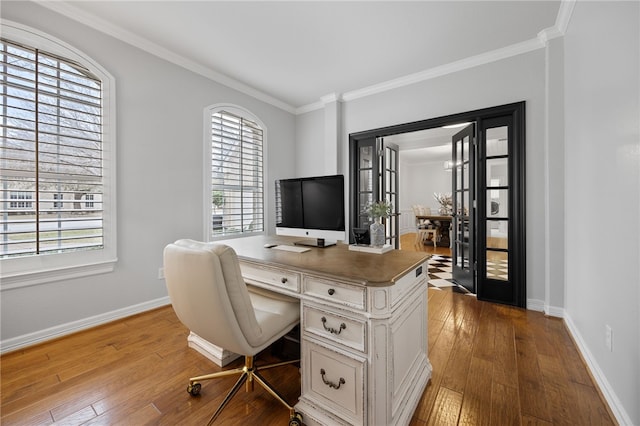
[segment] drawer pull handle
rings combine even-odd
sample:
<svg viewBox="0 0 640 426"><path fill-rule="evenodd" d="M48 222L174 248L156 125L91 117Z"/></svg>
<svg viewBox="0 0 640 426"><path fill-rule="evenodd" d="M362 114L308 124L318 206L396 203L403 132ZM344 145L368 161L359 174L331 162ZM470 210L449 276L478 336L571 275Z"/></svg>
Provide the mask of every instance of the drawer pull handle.
<svg viewBox="0 0 640 426"><path fill-rule="evenodd" d="M335 289L331 288L329 290L328 288L328 293L329 295L333 295L335 293Z"/></svg>
<svg viewBox="0 0 640 426"><path fill-rule="evenodd" d="M325 384L331 388L335 389L339 389L342 384L345 384L345 380L341 377L338 384L333 383L325 379L325 374L326 374L324 369L321 369L320 371L322 379L324 383Z"/></svg>
<svg viewBox="0 0 640 426"><path fill-rule="evenodd" d="M326 321L327 321L326 317L322 317L321 320L323 324L323 328L327 331L333 334L339 335L343 329L346 329L346 325L345 323L341 323L339 329L335 329L326 325Z"/></svg>
<svg viewBox="0 0 640 426"><path fill-rule="evenodd" d="M281 279L281 283L285 284L288 280L286 277L282 277Z"/></svg>

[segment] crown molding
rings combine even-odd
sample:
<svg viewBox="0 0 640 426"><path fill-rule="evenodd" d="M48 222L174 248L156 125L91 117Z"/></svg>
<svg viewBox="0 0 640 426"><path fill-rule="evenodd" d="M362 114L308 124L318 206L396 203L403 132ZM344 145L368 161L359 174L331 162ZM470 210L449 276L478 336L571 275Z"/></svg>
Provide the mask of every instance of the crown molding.
<svg viewBox="0 0 640 426"><path fill-rule="evenodd" d="M446 75L514 56L536 50L544 47L545 43L538 37L533 39L488 52L463 59L395 79L347 92L342 95L342 101L346 102L365 97L377 94ZM320 101L300 107L296 109L296 114L300 114L323 108L326 103L323 97Z"/></svg>
<svg viewBox="0 0 640 426"><path fill-rule="evenodd" d="M463 59L388 81L347 92L341 95L335 93L323 96L319 101L296 108L274 97L232 78L186 58L150 41L114 25L94 15L86 13L66 2L43 0L33 0L38 4L127 43L198 74L295 115L303 114L324 108L329 102L345 102L373 95L446 75L544 48L551 39L564 36L567 29L577 0L561 0L555 25L539 32L536 38Z"/></svg>
<svg viewBox="0 0 640 426"><path fill-rule="evenodd" d="M42 0L33 0L37 4L120 40L126 43L219 83L288 112L292 114L296 114L296 108L284 102L224 74L220 73L182 56L148 40L112 24L101 18L85 12L66 2Z"/></svg>
<svg viewBox="0 0 640 426"><path fill-rule="evenodd" d="M332 93L321 97L321 102L324 104L328 104L334 102L342 102L342 95L338 93Z"/></svg>
<svg viewBox="0 0 640 426"><path fill-rule="evenodd" d="M560 5L554 26L545 29L539 32L536 38L502 48L480 54L447 64L374 85L344 93L341 100L345 102L399 88L446 75L522 54L546 47L549 40L565 35L577 0L561 0ZM306 105L296 109L296 114L300 114L323 108L325 104L321 101Z"/></svg>
<svg viewBox="0 0 640 426"><path fill-rule="evenodd" d="M571 18L576 2L576 0L562 0L560 6L554 27L559 31L560 35L564 36L568 28Z"/></svg>
<svg viewBox="0 0 640 426"><path fill-rule="evenodd" d="M321 100L319 100L319 101L296 108L295 113L297 115L299 115L318 110L322 109L325 107L326 103Z"/></svg>
<svg viewBox="0 0 640 426"><path fill-rule="evenodd" d="M538 33L538 39L546 46L549 40L564 36L568 27L572 15L576 0L563 0L561 2L555 24L553 27L546 28Z"/></svg>
<svg viewBox="0 0 640 426"><path fill-rule="evenodd" d="M539 41L544 45L542 46L546 46L548 42L552 39L563 36L563 32L562 34L556 27L551 27L543 30L538 33L537 37Z"/></svg>
<svg viewBox="0 0 640 426"><path fill-rule="evenodd" d="M489 63L526 53L544 47L540 40L536 38L512 45L506 47L470 57L447 64L385 82L349 92L345 93L342 98L346 101L349 101L409 85L461 71Z"/></svg>

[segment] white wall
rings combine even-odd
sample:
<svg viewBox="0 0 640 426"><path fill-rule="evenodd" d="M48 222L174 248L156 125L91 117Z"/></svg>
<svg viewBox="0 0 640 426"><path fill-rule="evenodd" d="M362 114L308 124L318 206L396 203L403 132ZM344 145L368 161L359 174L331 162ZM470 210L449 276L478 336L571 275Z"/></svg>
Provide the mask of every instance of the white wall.
<svg viewBox="0 0 640 426"><path fill-rule="evenodd" d="M430 208L432 214L438 214L439 204L432 195L436 193L451 193L452 181L452 173L444 170L444 160L438 161L425 161L417 162L407 161L406 157L410 157L410 151L400 151L399 160L399 174L401 178L399 182L399 197L400 201L399 210L400 214L399 229L400 235L416 232L415 217L412 206L419 205Z"/></svg>
<svg viewBox="0 0 640 426"><path fill-rule="evenodd" d="M172 64L30 2L2 2L2 17L41 30L69 43L95 59L116 78L117 110L118 260L114 273L3 291L0 298L2 344L22 339L40 338L68 327L99 320L119 312L164 302L167 295L164 281L157 278L164 246L179 238L203 239L203 111L206 106L217 103L231 103L244 107L260 118L267 128L267 179L268 224L270 231L274 229L274 213L273 180L280 177L289 177L295 173L295 116Z"/></svg>
<svg viewBox="0 0 640 426"><path fill-rule="evenodd" d="M545 230L547 237L545 252L547 256L547 283L545 304L548 308L548 312L554 315L562 316L564 304L564 280L565 260L564 256L565 200L564 167L564 56L564 41L561 37L550 41L546 50L547 60L547 87L547 104L546 113L547 125L546 129L547 133L545 148L546 176L546 199L547 217L551 218Z"/></svg>
<svg viewBox="0 0 640 426"><path fill-rule="evenodd" d="M640 155L640 76L640 4L636 2L577 2L564 41L565 65L565 202L566 314L596 372L609 386L603 390L623 405L627 416L623 423L640 425ZM605 347L605 325L613 328L613 352ZM602 232L592 232L596 225Z"/></svg>
<svg viewBox="0 0 640 426"><path fill-rule="evenodd" d="M399 190L400 200L399 210L410 210L413 205L420 205L431 208L432 214L437 214L440 206L433 196L434 193L451 193L452 189L452 173L444 170L444 161L428 161L417 163L403 161L404 152L400 152L400 164L399 168L401 177Z"/></svg>
<svg viewBox="0 0 640 426"><path fill-rule="evenodd" d="M325 143L324 111L321 109L303 115L299 115L296 121L296 177L318 176L332 173L325 169L324 159L325 155L324 151Z"/></svg>

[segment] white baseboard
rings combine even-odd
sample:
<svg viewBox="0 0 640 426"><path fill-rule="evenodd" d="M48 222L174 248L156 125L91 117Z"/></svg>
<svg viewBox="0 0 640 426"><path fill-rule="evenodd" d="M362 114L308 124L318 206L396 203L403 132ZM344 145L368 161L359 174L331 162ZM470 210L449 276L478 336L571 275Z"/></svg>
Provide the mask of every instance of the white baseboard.
<svg viewBox="0 0 640 426"><path fill-rule="evenodd" d="M542 312L546 311L545 310L545 305L543 301L535 299L527 299L527 303L526 308L530 310Z"/></svg>
<svg viewBox="0 0 640 426"><path fill-rule="evenodd" d="M546 305L544 311L548 316L551 316L559 318L563 318L565 317L565 313L564 308Z"/></svg>
<svg viewBox="0 0 640 426"><path fill-rule="evenodd" d="M575 341L580 352L587 365L587 366L606 400L617 421L621 425L625 425L632 426L633 424L628 414L622 405L619 399L611 387L605 375L600 368L581 335L572 320L570 315L564 312L564 320L570 333Z"/></svg>
<svg viewBox="0 0 640 426"><path fill-rule="evenodd" d="M536 299L527 299L527 309L542 312L549 316L557 317L560 318L564 318L564 309L559 307L549 306L544 301Z"/></svg>
<svg viewBox="0 0 640 426"><path fill-rule="evenodd" d="M18 349L36 344L103 324L170 304L168 296L161 298L94 316L80 320L63 324L35 332L0 341L0 353L10 352Z"/></svg>

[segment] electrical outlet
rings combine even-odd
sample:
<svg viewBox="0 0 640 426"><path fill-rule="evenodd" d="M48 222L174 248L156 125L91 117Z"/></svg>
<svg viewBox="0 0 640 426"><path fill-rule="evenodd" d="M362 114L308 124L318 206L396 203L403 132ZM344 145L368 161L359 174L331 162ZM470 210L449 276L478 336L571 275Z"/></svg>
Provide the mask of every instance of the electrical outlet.
<svg viewBox="0 0 640 426"><path fill-rule="evenodd" d="M607 348L608 348L610 352L613 352L613 334L612 329L609 325L605 325L605 344Z"/></svg>
<svg viewBox="0 0 640 426"><path fill-rule="evenodd" d="M164 280L164 271L163 267L160 267L158 271L158 279L162 280L163 278Z"/></svg>

